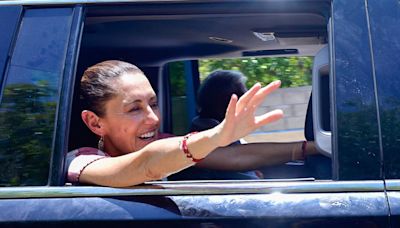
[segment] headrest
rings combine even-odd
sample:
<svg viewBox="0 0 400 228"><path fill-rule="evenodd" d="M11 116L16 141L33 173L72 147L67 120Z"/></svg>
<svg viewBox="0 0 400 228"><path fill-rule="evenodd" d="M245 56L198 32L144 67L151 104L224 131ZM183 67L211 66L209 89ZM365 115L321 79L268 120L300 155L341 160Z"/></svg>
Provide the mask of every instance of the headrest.
<svg viewBox="0 0 400 228"><path fill-rule="evenodd" d="M209 129L213 127L214 127L220 123L219 121L211 118L202 118L198 116L196 116L192 121L190 129L192 131L201 131Z"/></svg>

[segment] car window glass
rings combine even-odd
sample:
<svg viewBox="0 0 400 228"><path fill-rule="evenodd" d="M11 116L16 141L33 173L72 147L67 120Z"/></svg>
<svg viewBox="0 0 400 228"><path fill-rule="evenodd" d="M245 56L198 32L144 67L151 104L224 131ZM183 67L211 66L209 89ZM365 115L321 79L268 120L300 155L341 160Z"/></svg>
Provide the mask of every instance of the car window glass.
<svg viewBox="0 0 400 228"><path fill-rule="evenodd" d="M1 79L5 70L6 63L10 47L11 47L12 42L18 23L21 12L21 7L15 6L11 6L13 7L0 7L0 31L2 31L0 38L0 86L1 84Z"/></svg>
<svg viewBox="0 0 400 228"><path fill-rule="evenodd" d="M175 62L171 64L170 63L168 68L170 77L171 95L172 119L172 133L176 135L181 135L187 133L189 129L190 123L188 119L189 114L188 105L188 100L186 94L186 82L184 74L184 62Z"/></svg>
<svg viewBox="0 0 400 228"><path fill-rule="evenodd" d="M60 83L65 57L71 23L72 9L56 9L30 9L25 12L5 79L5 83L0 104L0 165L0 186L47 185L49 166L53 142L54 128Z"/></svg>

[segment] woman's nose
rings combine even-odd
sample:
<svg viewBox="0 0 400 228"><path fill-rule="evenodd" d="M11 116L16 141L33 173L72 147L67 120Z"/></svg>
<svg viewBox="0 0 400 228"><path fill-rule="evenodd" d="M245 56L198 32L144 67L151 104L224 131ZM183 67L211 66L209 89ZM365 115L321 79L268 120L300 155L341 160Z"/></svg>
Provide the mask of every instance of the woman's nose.
<svg viewBox="0 0 400 228"><path fill-rule="evenodd" d="M159 122L159 118L158 115L157 115L155 110L150 106L148 106L147 109L146 122L147 124L151 124Z"/></svg>

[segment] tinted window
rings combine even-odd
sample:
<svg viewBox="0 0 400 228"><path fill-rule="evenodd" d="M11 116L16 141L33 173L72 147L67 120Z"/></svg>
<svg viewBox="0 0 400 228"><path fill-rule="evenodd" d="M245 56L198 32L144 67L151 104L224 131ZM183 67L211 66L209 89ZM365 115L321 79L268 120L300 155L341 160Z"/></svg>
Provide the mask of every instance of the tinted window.
<svg viewBox="0 0 400 228"><path fill-rule="evenodd" d="M372 179L381 179L381 174L379 140L379 133L377 121L376 104L374 93L373 72L369 44L368 23L367 25L364 1L333 1L333 8L336 9L333 15L333 32L332 37L334 45L333 53L334 57L333 65L334 69L333 82L333 99L335 100L332 111L336 117L331 119L333 120L333 148L334 164L340 164L335 167L335 174L339 180Z"/></svg>
<svg viewBox="0 0 400 228"><path fill-rule="evenodd" d="M2 78L6 63L9 51L15 31L17 27L19 19L21 12L21 7L0 7L0 29L1 33L0 40L0 86L1 84L1 78Z"/></svg>
<svg viewBox="0 0 400 228"><path fill-rule="evenodd" d="M400 18L400 1L390 0L392 1L374 1L368 4L368 10L370 18L372 45L375 69L376 82L381 126L381 135L384 162L385 178L400 178L400 156L399 152L400 144L400 78L400 66L399 62L400 56L400 43L398 38L400 35L400 29L398 25Z"/></svg>
<svg viewBox="0 0 400 228"><path fill-rule="evenodd" d="M184 72L184 62L176 62L169 64L171 89L172 116L172 133L177 135L181 135L186 134L189 130L190 121L188 115L188 103L186 93L186 82Z"/></svg>
<svg viewBox="0 0 400 228"><path fill-rule="evenodd" d="M64 65L67 46L72 19L72 9L32 9L25 12L13 52L8 72L5 76L5 82L0 105L0 165L0 185L7 186L30 185L46 185L49 171L49 164L53 143L54 127L61 77L64 70Z"/></svg>

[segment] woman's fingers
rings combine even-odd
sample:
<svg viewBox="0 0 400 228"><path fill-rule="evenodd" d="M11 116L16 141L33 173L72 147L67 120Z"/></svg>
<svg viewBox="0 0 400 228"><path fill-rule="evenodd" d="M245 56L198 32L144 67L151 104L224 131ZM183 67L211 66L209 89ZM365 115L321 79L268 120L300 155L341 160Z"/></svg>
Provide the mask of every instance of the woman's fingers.
<svg viewBox="0 0 400 228"><path fill-rule="evenodd" d="M272 82L266 86L262 88L256 93L248 104L248 106L255 109L263 102L267 95L268 95L275 90L280 87L281 83L280 79L276 81Z"/></svg>
<svg viewBox="0 0 400 228"><path fill-rule="evenodd" d="M269 123L273 122L282 118L283 116L283 111L279 109L276 109L272 111L259 116L256 116L255 118L255 122L256 128L260 127Z"/></svg>
<svg viewBox="0 0 400 228"><path fill-rule="evenodd" d="M283 114L282 110L275 110L259 116L254 116L255 109L259 106L266 96L280 86L280 81L275 81L263 88L257 83L239 99L235 94L232 95L226 111L224 123L222 124L223 128L219 140L219 145L226 145L249 133L253 130L261 126L282 118Z"/></svg>
<svg viewBox="0 0 400 228"><path fill-rule="evenodd" d="M236 94L233 94L231 97L230 101L227 108L225 117L228 122L229 120L229 122L235 117L236 111L238 98Z"/></svg>
<svg viewBox="0 0 400 228"><path fill-rule="evenodd" d="M230 144L231 142L236 140L234 137L235 133L236 119L236 114L237 104L238 98L236 94L233 94L229 102L228 106L226 110L225 118L219 126L221 126L219 133L218 132L219 137L217 137L216 145L221 146L225 146Z"/></svg>
<svg viewBox="0 0 400 228"><path fill-rule="evenodd" d="M237 111L240 112L242 111L244 107L246 107L251 100L257 92L261 89L261 84L259 83L257 83L251 87L246 93L242 95L240 99L238 100Z"/></svg>

